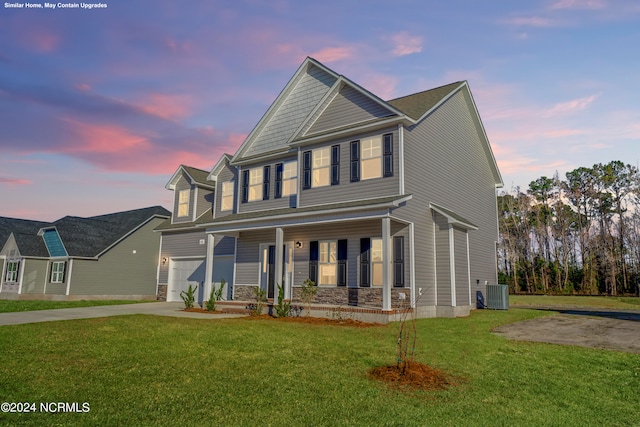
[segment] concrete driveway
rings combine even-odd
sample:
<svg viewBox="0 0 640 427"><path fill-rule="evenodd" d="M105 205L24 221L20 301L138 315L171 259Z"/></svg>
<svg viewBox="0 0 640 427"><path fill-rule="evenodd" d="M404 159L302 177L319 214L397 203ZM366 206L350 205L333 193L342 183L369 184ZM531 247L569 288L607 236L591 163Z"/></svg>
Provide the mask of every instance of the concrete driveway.
<svg viewBox="0 0 640 427"><path fill-rule="evenodd" d="M569 309L551 308L547 307L538 309L558 312L551 316L529 320L501 326L493 330L494 333L511 339L598 348L636 353L640 354L640 310L620 310L573 308Z"/></svg>
<svg viewBox="0 0 640 427"><path fill-rule="evenodd" d="M53 321L105 317L112 316L136 314L146 314L164 316L193 318L204 319L213 319L241 317L245 315L228 313L220 314L212 314L189 312L182 311L184 304L180 302L152 302L148 303L139 303L118 305L100 306L32 311L7 313L0 313L0 326Z"/></svg>

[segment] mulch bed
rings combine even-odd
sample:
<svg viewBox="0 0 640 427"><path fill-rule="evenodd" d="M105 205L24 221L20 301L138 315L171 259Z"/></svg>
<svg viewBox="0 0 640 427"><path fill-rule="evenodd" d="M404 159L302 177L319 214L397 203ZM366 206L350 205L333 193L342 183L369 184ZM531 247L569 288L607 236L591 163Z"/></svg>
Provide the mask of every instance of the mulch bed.
<svg viewBox="0 0 640 427"><path fill-rule="evenodd" d="M460 385L462 379L451 376L440 370L418 362L411 362L403 373L397 365L389 366L377 367L370 370L368 374L369 378L383 382L393 388L405 390L424 390L428 391L435 390L442 390L452 386Z"/></svg>
<svg viewBox="0 0 640 427"><path fill-rule="evenodd" d="M360 328L365 328L386 326L378 323L364 322L352 319L334 319L305 316L297 317L285 317L283 318L273 317L267 314L261 314L263 315L245 317L248 319L261 319L263 320L268 319L282 322L295 323L301 323L317 325L342 326L346 326Z"/></svg>
<svg viewBox="0 0 640 427"><path fill-rule="evenodd" d="M209 311L203 308L194 307L190 308L186 308L181 311L190 312L192 312L208 314L221 314L224 312L217 310L213 311Z"/></svg>

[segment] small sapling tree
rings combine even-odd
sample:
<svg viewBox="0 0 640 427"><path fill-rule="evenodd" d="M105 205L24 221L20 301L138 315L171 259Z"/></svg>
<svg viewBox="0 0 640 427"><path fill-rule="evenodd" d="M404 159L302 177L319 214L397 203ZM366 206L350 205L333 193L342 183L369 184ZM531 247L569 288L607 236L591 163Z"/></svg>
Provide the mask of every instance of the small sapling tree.
<svg viewBox="0 0 640 427"><path fill-rule="evenodd" d="M311 305L318 291L316 284L311 279L306 279L303 283L301 290L301 297L302 301L305 306L307 316L311 315L310 314Z"/></svg>

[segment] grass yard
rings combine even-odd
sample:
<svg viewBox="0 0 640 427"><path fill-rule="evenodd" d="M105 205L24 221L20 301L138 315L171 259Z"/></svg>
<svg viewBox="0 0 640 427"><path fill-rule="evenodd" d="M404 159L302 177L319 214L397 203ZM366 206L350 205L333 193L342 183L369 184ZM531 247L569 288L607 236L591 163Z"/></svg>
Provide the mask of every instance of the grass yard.
<svg viewBox="0 0 640 427"><path fill-rule="evenodd" d="M535 295L509 295L509 302L512 307L524 306L528 305L535 306L543 306L545 305L563 307L561 306L574 307L585 307L619 309L640 309L640 298L636 297L589 296L557 296Z"/></svg>
<svg viewBox="0 0 640 427"><path fill-rule="evenodd" d="M638 425L638 403L640 399L640 355L557 345L509 341L488 331L501 324L547 315L536 310L514 309L507 311L475 310L469 318L418 320L417 360L466 379L461 385L443 391L421 392L399 392L366 378L369 368L394 363L397 324L366 329L246 319L202 320L138 315L0 327L2 359L0 366L0 402L88 402L91 410L86 413L0 413L0 425L150 425L379 426L443 426Z"/></svg>
<svg viewBox="0 0 640 427"><path fill-rule="evenodd" d="M0 300L0 313L55 309L85 307L111 305L128 304L146 302L152 302L150 301L126 300L89 300L67 301L33 300Z"/></svg>

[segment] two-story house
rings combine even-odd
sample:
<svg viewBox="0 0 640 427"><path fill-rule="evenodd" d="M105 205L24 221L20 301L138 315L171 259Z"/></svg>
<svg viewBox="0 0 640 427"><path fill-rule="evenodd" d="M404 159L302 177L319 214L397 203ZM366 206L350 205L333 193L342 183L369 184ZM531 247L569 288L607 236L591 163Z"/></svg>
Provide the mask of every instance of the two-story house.
<svg viewBox="0 0 640 427"><path fill-rule="evenodd" d="M398 307L412 305L420 317L466 315L475 305L477 292L484 293L486 283L497 283L496 257L497 225L496 188L502 186L502 180L467 82L458 82L400 98L386 101L313 59L307 58L235 154L223 156L209 174L181 166L167 186L176 192L173 218L162 225L162 258L168 262L160 266L159 289L181 289L185 284L169 278L190 277L202 283L205 296L212 282L224 277L228 285L227 298L239 301L252 301L255 287L266 289L269 298L277 298L277 284L283 284L286 298L299 299L299 287L308 277L318 285L317 304L373 309L388 314ZM183 216L198 197L203 188L212 189L213 202L190 216ZM172 275L172 269L183 259L201 260Z"/></svg>

